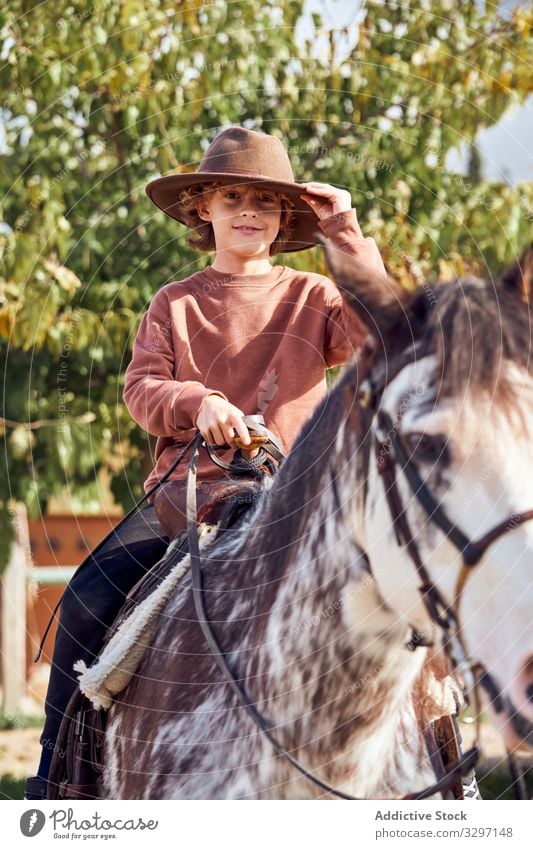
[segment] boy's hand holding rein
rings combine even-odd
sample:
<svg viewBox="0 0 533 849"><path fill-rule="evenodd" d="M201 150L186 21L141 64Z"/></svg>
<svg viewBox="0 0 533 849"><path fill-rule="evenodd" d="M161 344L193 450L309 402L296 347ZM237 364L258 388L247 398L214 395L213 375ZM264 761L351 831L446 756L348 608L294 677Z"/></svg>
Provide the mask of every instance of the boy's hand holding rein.
<svg viewBox="0 0 533 849"><path fill-rule="evenodd" d="M212 394L205 397L198 411L195 424L205 441L211 444L222 445L227 444L231 446L235 445L234 436L238 435L245 445L249 445L251 441L247 428L243 420L243 412L238 408L218 395ZM251 458L258 454L259 449L257 448L245 453Z"/></svg>

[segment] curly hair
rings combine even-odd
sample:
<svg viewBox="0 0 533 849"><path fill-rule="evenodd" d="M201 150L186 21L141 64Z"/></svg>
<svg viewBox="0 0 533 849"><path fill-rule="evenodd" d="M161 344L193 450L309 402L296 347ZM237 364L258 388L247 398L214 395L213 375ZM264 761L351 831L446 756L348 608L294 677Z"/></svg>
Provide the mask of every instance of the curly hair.
<svg viewBox="0 0 533 849"><path fill-rule="evenodd" d="M197 184L187 189L182 190L179 195L179 203L187 221L187 225L191 231L187 238L187 242L193 249L201 251L213 251L216 247L212 224L201 219L198 213L197 204L199 197L208 195L223 187L228 186L228 182L218 181ZM271 192L280 202L281 208L280 227L276 238L270 247L270 256L283 251L292 234L292 222L294 215L295 204L286 194L278 192ZM251 185L252 190L257 193L262 189Z"/></svg>

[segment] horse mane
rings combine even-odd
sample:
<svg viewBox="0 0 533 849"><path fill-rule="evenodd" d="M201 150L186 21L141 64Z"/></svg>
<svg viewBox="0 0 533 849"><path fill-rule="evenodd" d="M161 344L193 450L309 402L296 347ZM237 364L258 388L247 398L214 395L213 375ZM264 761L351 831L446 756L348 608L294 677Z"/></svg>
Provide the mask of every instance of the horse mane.
<svg viewBox="0 0 533 849"><path fill-rule="evenodd" d="M510 363L530 376L533 370L531 351L532 335L530 309L518 297L515 289L476 278L463 278L451 282L439 283L429 288L425 287L415 293L409 311L412 316L415 342L423 355L433 354L436 358L437 395L441 397L462 399L467 393L472 397L489 401L495 410L508 416L518 411L520 395L524 388L513 371L504 367Z"/></svg>

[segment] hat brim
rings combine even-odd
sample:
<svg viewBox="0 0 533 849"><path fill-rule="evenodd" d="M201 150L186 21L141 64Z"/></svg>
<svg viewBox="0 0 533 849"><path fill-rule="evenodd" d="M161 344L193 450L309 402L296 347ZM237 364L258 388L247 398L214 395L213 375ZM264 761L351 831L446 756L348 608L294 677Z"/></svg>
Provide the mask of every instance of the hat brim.
<svg viewBox="0 0 533 849"><path fill-rule="evenodd" d="M219 181L229 185L261 183L266 189L287 194L295 205L295 213L291 239L284 248L282 252L292 252L307 249L319 244L320 231L318 226L319 218L306 202L298 196L305 191L305 186L299 184L228 173L208 173L192 172L159 177L149 182L145 190L151 201L168 216L187 225L188 221L178 201L179 191L201 183Z"/></svg>

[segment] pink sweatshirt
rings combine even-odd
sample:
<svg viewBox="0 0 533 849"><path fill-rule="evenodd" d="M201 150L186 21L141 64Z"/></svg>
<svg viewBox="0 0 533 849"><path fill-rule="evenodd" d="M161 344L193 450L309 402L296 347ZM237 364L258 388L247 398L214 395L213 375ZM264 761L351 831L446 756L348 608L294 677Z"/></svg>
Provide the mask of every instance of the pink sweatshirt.
<svg viewBox="0 0 533 849"><path fill-rule="evenodd" d="M147 432L157 437L155 467L143 485L147 492L172 464L179 448L196 434L195 418L206 395L216 392L248 415L262 413L266 425L278 436L287 454L303 425L327 391L325 369L352 360L365 335L365 327L345 303L339 290L328 277L277 265L266 273L257 275L224 273L209 267L185 279L164 285L154 296L138 330L125 378L124 401L133 419ZM361 237L354 209L323 220L319 225L334 247L346 251L378 273L386 273L374 239ZM205 449L201 449L198 466L198 479L216 479L227 474L211 461ZM173 473L171 479L185 479L188 456ZM220 456L229 463L235 451L217 449Z"/></svg>

